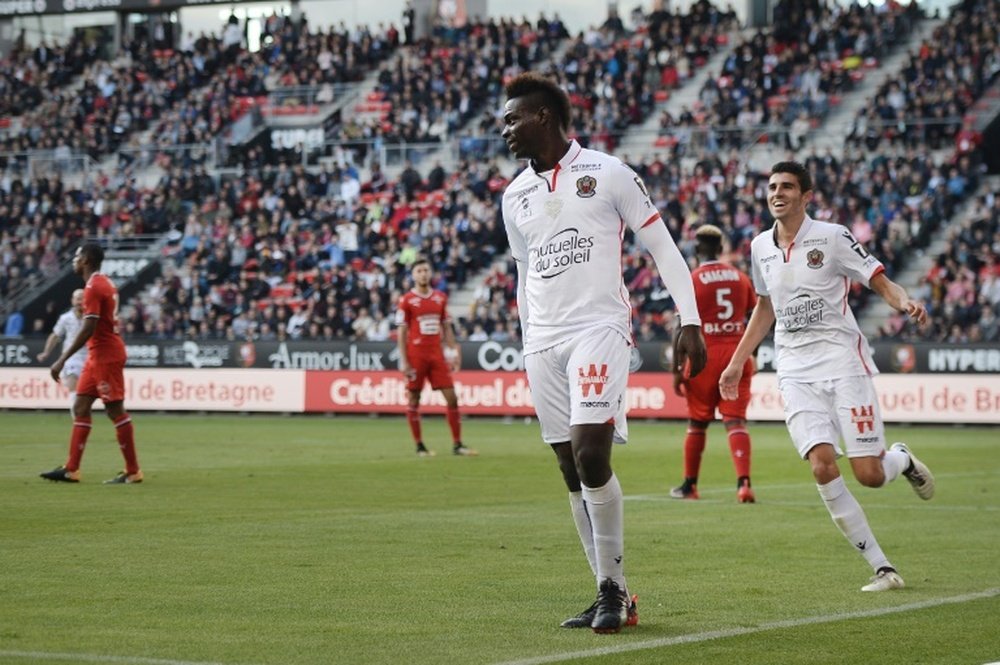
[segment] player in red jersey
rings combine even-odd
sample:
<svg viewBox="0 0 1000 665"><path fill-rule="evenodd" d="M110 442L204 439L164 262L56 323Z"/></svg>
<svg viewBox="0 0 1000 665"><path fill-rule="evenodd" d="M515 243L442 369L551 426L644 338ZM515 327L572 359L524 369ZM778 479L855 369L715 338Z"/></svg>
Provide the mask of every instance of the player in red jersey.
<svg viewBox="0 0 1000 665"><path fill-rule="evenodd" d="M433 452L425 447L422 438L419 409L421 392L425 382L429 380L432 388L441 391L447 403L447 420L453 437L453 451L454 455L475 456L478 452L463 445L458 404L451 373L460 364L460 354L447 310L447 295L431 287L431 267L428 259L420 258L410 266L414 287L400 298L396 315L398 334L399 366L407 380L408 400L407 416L418 456L433 456ZM449 358L445 357L442 340L447 347Z"/></svg>
<svg viewBox="0 0 1000 665"><path fill-rule="evenodd" d="M92 404L98 397L104 402L106 415L114 422L119 447L125 460L126 469L105 484L142 483L143 475L138 463L134 441L134 432L131 418L124 408L124 367L126 360L126 349L118 330L118 291L109 278L99 272L104 256L102 248L94 243L87 243L78 249L73 260L73 270L85 280L82 326L74 341L51 367L50 374L57 383L66 360L86 344L88 348L88 356L78 381L74 406L74 420L68 459L65 465L39 475L47 480L77 483L80 479L80 463L92 425Z"/></svg>
<svg viewBox="0 0 1000 665"><path fill-rule="evenodd" d="M739 387L739 396L733 400L721 399L718 383L719 377L728 364L743 333L748 315L756 303L756 297L751 281L743 272L718 260L722 247L722 232L715 225L705 224L696 231L696 249L701 265L691 272L708 353L708 362L704 370L694 378L687 379L680 373L674 372L674 389L677 394L686 397L690 422L684 444L684 482L669 493L675 499L698 499L697 483L702 456L706 443L706 431L718 408L728 433L730 448L737 476L737 499L742 503L754 503L755 497L750 485L750 439L746 427L746 411L750 396L750 383L754 368L752 359L748 359Z"/></svg>

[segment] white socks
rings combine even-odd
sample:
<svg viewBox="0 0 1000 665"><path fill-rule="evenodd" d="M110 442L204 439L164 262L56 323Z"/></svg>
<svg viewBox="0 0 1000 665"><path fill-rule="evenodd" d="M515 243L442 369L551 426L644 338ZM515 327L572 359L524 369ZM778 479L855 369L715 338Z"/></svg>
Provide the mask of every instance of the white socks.
<svg viewBox="0 0 1000 665"><path fill-rule="evenodd" d="M621 589L626 590L623 566L624 537L623 533L624 511L622 490L617 477L613 474L603 487L595 488L582 487L582 494L593 531L597 582L609 578L615 581Z"/></svg>
<svg viewBox="0 0 1000 665"><path fill-rule="evenodd" d="M597 576L597 570L593 531L592 526L581 491L569 492L569 499L573 517L584 551L593 574Z"/></svg>
<svg viewBox="0 0 1000 665"><path fill-rule="evenodd" d="M847 539L865 558L875 571L883 567L892 567L878 544L871 530L864 513L860 505L846 487L842 475L824 485L816 486L834 522Z"/></svg>
<svg viewBox="0 0 1000 665"><path fill-rule="evenodd" d="M910 458L906 453L900 450L887 450L881 460L885 478L883 486L887 485L898 477L909 466Z"/></svg>

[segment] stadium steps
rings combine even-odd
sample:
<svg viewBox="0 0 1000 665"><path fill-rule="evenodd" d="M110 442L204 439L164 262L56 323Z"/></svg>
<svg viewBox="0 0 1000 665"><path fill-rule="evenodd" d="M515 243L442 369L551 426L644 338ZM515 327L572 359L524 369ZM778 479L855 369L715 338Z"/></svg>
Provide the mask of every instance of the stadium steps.
<svg viewBox="0 0 1000 665"><path fill-rule="evenodd" d="M872 71L855 90L843 97L843 102L831 111L812 138L811 143L818 151L833 150L835 155L842 151L845 138L850 134L854 119L859 111L868 105L879 89L886 83L898 77L900 72L906 64L912 51L918 49L923 40L930 38L936 28L943 24L943 19L924 19L913 31L907 39L896 47L891 54L880 63L878 68Z"/></svg>
<svg viewBox="0 0 1000 665"><path fill-rule="evenodd" d="M937 256L947 251L951 243L951 231L969 219L974 209L975 201L990 191L1000 191L1000 176L995 175L984 178L977 191L960 204L954 216L939 228L926 249L914 251L906 265L894 278L912 296L918 291L921 281L933 264ZM893 310L881 298L871 298L868 305L859 313L859 325L866 336L871 339L878 336L879 327L885 323Z"/></svg>
<svg viewBox="0 0 1000 665"><path fill-rule="evenodd" d="M934 30L943 23L943 19L925 19L916 26L907 39L895 46L889 54L849 93L841 97L841 102L837 104L808 136L798 154L802 155L812 152L824 154L828 151L838 159L843 157L846 137L850 134L856 113L868 104L882 85L889 80L897 77L908 59L911 51L919 47L922 41L932 35ZM748 149L746 161L753 170L768 171L774 163L789 158L790 154L781 140L770 143L758 143Z"/></svg>
<svg viewBox="0 0 1000 665"><path fill-rule="evenodd" d="M728 45L720 49L683 84L671 92L666 100L658 103L643 123L628 130L614 153L633 164L663 151L654 144L660 129L660 118L665 111L676 119L684 107L691 109L699 97L700 92L709 78L718 75L732 49L744 38L749 39L757 32L754 27L728 33Z"/></svg>
<svg viewBox="0 0 1000 665"><path fill-rule="evenodd" d="M467 279L463 288L452 291L449 295L448 304L448 313L455 322L460 318L469 318L472 312L472 307L481 291L485 288L485 279L495 267L506 264L510 252L505 252L496 257L492 263L486 266L481 270Z"/></svg>
<svg viewBox="0 0 1000 665"><path fill-rule="evenodd" d="M446 170L453 171L458 167L460 160L458 153L454 146L461 138L476 137L480 135L467 131L476 123L470 122L467 126L460 129L439 147L425 154L419 158L419 163L414 159L419 167L440 162ZM547 58L535 63L531 70L543 72L553 69L573 42L573 37L562 40L555 50ZM499 165L503 173L512 173L517 167L517 161L507 158L504 153L493 158ZM400 160L397 164L383 165L383 171L390 180L397 178L404 168L404 164ZM469 283L480 278L488 272L488 265L481 273L470 277ZM500 133L499 128L486 138L500 140Z"/></svg>
<svg viewBox="0 0 1000 665"><path fill-rule="evenodd" d="M105 248L105 271L109 272L126 301L129 292L141 279L141 268L133 272L126 270L124 275L115 269L110 269L113 263L121 262L145 265L156 262L160 259L169 238L165 235L148 234L116 238L108 237L102 239L86 238L85 240L98 240ZM11 312L24 312L26 323L36 316L43 298L51 297L49 293L73 274L72 262L62 262L57 272L42 279L25 284L22 288L10 294L7 301L0 303L0 321ZM70 249L84 243L82 241L70 246Z"/></svg>

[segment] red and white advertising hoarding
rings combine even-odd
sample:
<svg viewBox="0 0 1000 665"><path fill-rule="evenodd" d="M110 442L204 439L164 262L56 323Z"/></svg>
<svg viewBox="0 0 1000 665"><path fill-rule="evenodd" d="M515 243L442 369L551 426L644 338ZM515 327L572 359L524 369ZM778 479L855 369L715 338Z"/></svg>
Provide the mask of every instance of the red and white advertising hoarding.
<svg viewBox="0 0 1000 665"><path fill-rule="evenodd" d="M318 413L404 413L407 405L405 383L397 371L332 371L312 370L127 368L126 373L126 403L128 410ZM1000 374L882 374L875 378L886 422L1000 424ZM524 373L463 370L453 376L464 415L534 415L530 392ZM69 407L69 396L63 387L53 382L44 368L0 368L0 408L27 409L61 409ZM685 401L674 394L669 373L646 372L629 375L629 415L638 418L686 419ZM774 373L760 373L754 378L748 418L760 421L783 421L783 406ZM445 402L439 393L426 387L422 399L425 413L444 413Z"/></svg>

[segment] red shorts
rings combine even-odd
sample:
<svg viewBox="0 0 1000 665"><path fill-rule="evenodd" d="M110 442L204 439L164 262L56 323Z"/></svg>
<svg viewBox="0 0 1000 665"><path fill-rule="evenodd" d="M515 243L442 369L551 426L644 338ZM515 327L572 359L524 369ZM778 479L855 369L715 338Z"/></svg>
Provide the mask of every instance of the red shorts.
<svg viewBox="0 0 1000 665"><path fill-rule="evenodd" d="M419 392L423 388L425 381L429 380L432 388L437 390L455 387L454 386L449 365L442 354L419 354L412 352L408 353L411 366L415 372L413 380L407 382L407 387L409 391Z"/></svg>
<svg viewBox="0 0 1000 665"><path fill-rule="evenodd" d="M105 403L123 401L125 396L124 383L124 361L105 363L96 362L93 355L88 355L78 381L76 393L82 395L98 397Z"/></svg>
<svg viewBox="0 0 1000 665"><path fill-rule="evenodd" d="M719 379L732 357L735 347L724 346L722 347L709 347L706 367L695 377L690 380L686 387L689 419L697 421L709 422L715 419L716 408L722 414L723 420L730 418L745 419L750 397L751 378L754 372L754 359L748 359L743 369L743 373L739 385L738 397L734 400L722 400L719 390Z"/></svg>

